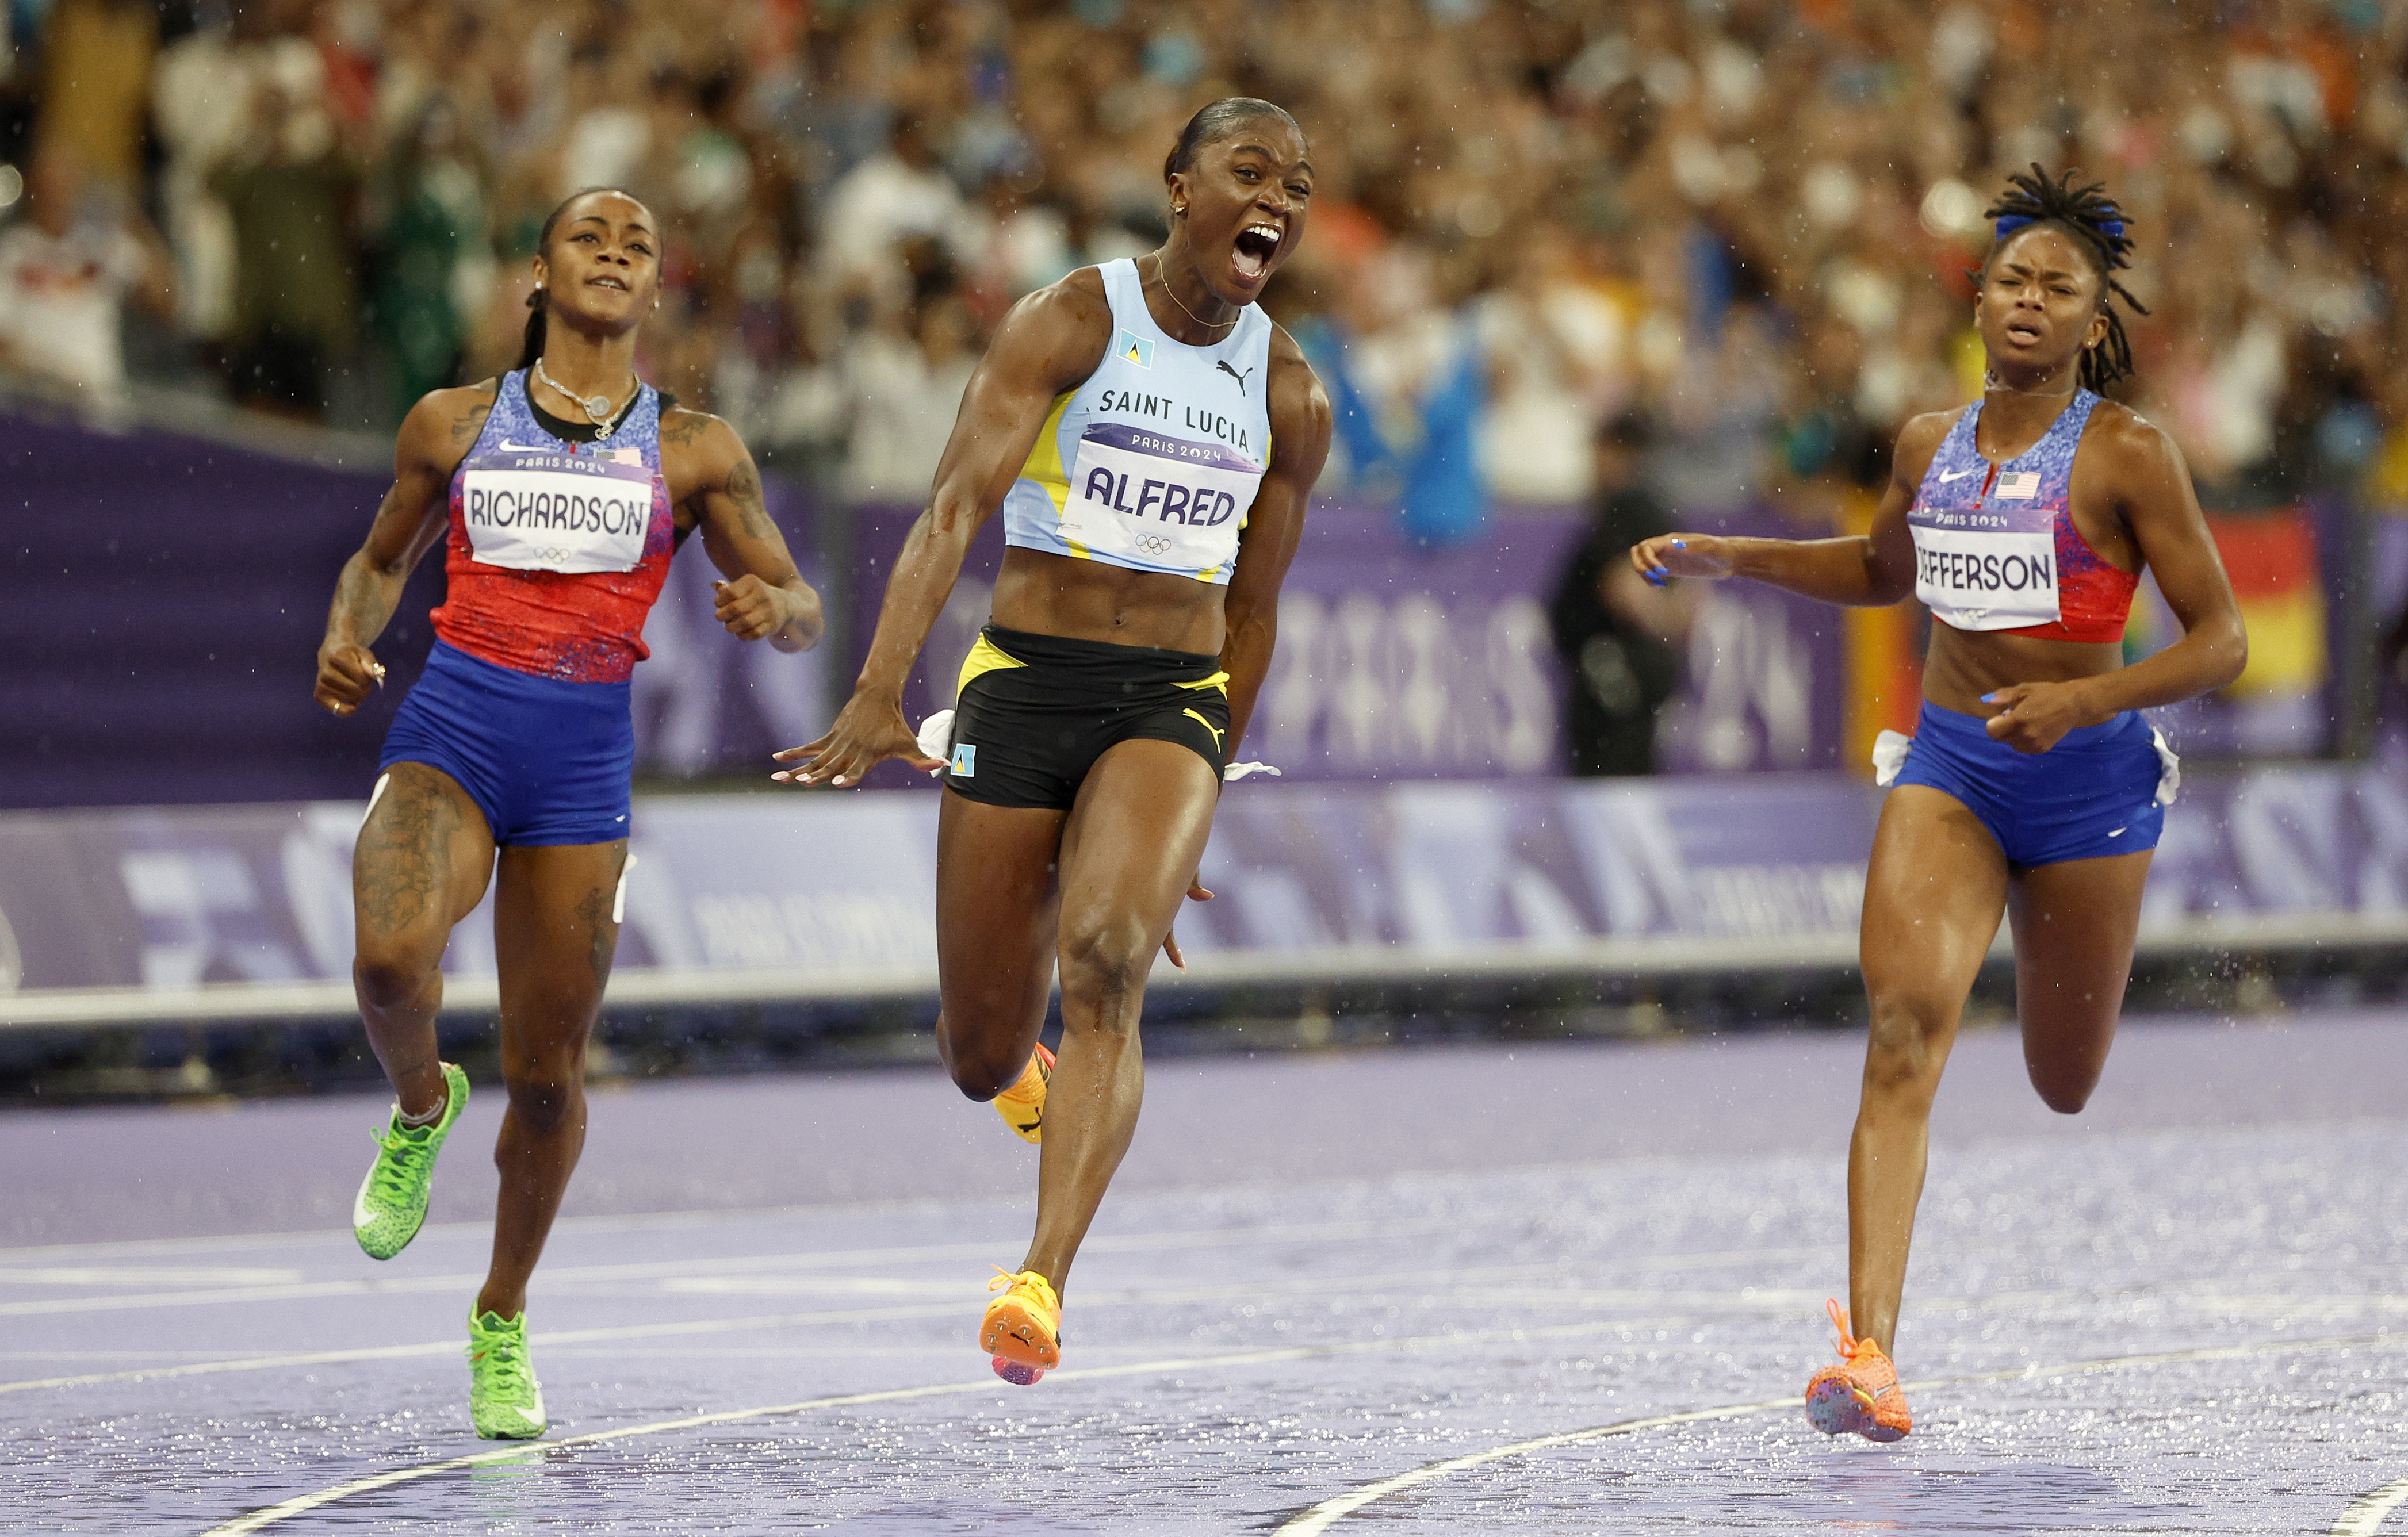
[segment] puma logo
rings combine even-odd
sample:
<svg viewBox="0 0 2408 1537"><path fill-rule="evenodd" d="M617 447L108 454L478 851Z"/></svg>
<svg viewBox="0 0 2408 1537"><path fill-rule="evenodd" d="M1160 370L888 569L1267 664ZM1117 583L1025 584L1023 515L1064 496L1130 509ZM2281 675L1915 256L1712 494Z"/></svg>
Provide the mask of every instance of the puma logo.
<svg viewBox="0 0 2408 1537"><path fill-rule="evenodd" d="M1227 361L1217 361L1216 366L1220 370L1229 374L1238 380L1242 394L1244 393L1247 376L1255 370L1251 369L1241 372L1232 367Z"/></svg>
<svg viewBox="0 0 2408 1537"><path fill-rule="evenodd" d="M1189 708L1182 710L1182 714L1192 718L1206 727L1215 739L1216 749L1223 746L1226 732L1212 726L1211 722L1197 711Z"/></svg>

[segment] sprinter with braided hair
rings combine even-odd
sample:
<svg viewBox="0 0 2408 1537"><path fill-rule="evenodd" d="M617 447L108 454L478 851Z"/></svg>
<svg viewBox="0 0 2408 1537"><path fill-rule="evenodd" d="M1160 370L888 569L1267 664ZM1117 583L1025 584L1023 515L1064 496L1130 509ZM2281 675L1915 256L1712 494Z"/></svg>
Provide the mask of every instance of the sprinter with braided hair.
<svg viewBox="0 0 2408 1537"><path fill-rule="evenodd" d="M2131 250L2122 214L2101 190L2032 170L1995 205L1997 241L1978 272L1974 320L1989 360L1984 398L1960 410L1917 416L1901 432L1885 496L1870 534L1815 541L1663 535L1635 547L1632 562L1648 580L1746 576L1839 605L1888 605L1913 594L1933 614L1917 735L1885 733L1874 763L1888 794L1870 860L1861 924L1870 1036L1849 1163L1851 1313L1829 1304L1844 1359L1810 1382L1805 1407L1816 1429L1893 1442L1912 1425L1891 1357L1915 1208L1924 1181L1929 1112L1969 990L2004 914L2014 925L2018 1007L2029 1079L2051 1109L2079 1112L2100 1078L2128 976L2145 875L2179 777L2172 753L2138 712L2222 687L2240 674L2247 647L2238 609L2177 449L2166 434L2095 390L2130 371L2130 350L2113 300L2141 308L2114 278ZM2180 642L2127 667L2120 644L2131 597L2145 565L2185 630Z"/></svg>
<svg viewBox="0 0 2408 1537"><path fill-rule="evenodd" d="M2134 373L2129 340L2115 301L2142 315L2150 313L2113 274L2128 268L2132 244L2121 208L2104 194L2103 182L2073 190L2071 169L2053 181L2036 163L2027 172L2010 175L2010 187L1984 214L1993 221L1997 237L1992 255L2004 249L2009 237L2030 226L2054 226L2072 236L2075 251L2086 254L2100 286L2099 309L2107 325L2100 344L2086 349L2080 358L2078 387L2096 392ZM1985 280L1986 265L1967 274L1978 286Z"/></svg>

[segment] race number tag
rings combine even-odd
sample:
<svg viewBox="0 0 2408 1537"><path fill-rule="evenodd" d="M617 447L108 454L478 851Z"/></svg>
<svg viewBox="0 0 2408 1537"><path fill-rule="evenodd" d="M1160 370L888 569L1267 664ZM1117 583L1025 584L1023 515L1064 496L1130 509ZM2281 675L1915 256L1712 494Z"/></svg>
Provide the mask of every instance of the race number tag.
<svg viewBox="0 0 2408 1537"><path fill-rule="evenodd" d="M643 557L653 500L653 476L645 465L540 449L528 452L490 454L469 463L463 478L463 518L474 561L509 569L571 573L623 573L632 570Z"/></svg>
<svg viewBox="0 0 2408 1537"><path fill-rule="evenodd" d="M1958 630L1988 631L2053 623L2060 619L2053 517L2039 530L1939 528L1916 523L1911 528L1916 553L1916 596L1941 620Z"/></svg>
<svg viewBox="0 0 2408 1537"><path fill-rule="evenodd" d="M1063 538L1139 568L1198 575L1225 569L1234 562L1238 535L1264 472L1229 446L1187 440L1118 423L1092 425L1082 436L1072 470L1059 530Z"/></svg>

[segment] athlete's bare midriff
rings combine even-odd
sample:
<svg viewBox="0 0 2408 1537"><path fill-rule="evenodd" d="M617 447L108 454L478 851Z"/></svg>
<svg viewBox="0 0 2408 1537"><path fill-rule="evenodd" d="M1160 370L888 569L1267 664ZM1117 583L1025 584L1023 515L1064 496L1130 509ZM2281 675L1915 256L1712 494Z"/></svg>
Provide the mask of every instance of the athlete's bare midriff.
<svg viewBox="0 0 2408 1537"><path fill-rule="evenodd" d="M1991 712L1981 697L2005 686L2034 682L2068 682L2113 672L2126 663L2120 643L2070 641L1995 632L1967 633L1934 619L1925 662L1922 692L1927 700L1944 708L1985 718Z"/></svg>
<svg viewBox="0 0 2408 1537"><path fill-rule="evenodd" d="M1005 551L993 599L993 621L1004 628L1079 639L1217 655L1224 648L1226 588L1189 577L1140 571L1011 546Z"/></svg>

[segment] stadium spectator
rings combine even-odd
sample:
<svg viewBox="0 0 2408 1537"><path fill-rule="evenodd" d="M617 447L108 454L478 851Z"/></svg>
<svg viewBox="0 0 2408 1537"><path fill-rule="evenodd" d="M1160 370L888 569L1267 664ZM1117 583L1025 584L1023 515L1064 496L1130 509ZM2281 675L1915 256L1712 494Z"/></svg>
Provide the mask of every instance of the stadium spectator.
<svg viewBox="0 0 2408 1537"><path fill-rule="evenodd" d="M1153 7L882 0L809 7L769 0L555 6L515 0L249 0L159 50L150 8L122 0L56 0L7 82L45 122L68 123L101 178L145 175L131 123L150 100L159 141L149 187L182 263L182 331L196 343L244 352L243 389L301 406L330 341L363 335L425 132L446 113L477 163L479 198L452 197L461 369L488 370L510 348L529 220L575 185L629 179L676 218L672 306L650 344L707 403L774 414L796 371L832 365L875 311L893 328L913 308L910 242L941 241L981 327L1063 266L1144 249L1155 144L1200 100L1239 88L1275 95L1321 135L1316 197L1328 246L1271 300L1292 327L1318 318L1381 432L1339 457L1336 484L1369 448L1409 459L1473 331L1487 363L1477 438L1489 491L1508 499L1583 499L1585 428L1632 406L1666 423L1663 472L1690 496L1763 495L1763 440L1802 418L1854 419L1875 435L1971 391L1962 269L1985 241L1979 189L2030 161L2085 166L2125 192L2143 241L2131 284L2155 313L2136 325L2145 409L2179 435L2212 502L2333 472L2334 460L2283 445L2346 404L2386 434L2408 427L2381 378L2408 344L2408 262L2393 234L2408 203L2408 9L2314 0L2206 8L2103 0L2079 22L2028 0L1470 5L1421 0L1280 0L1188 27ZM236 303L236 222L309 229L312 315L260 327L261 290ZM373 363L395 401L442 365L386 323ZM284 162L245 153L260 83L275 87ZM211 195L208 173L233 156L252 184L239 221ZM328 135L355 152L342 175L293 147ZM252 278L301 264L243 231Z"/></svg>
<svg viewBox="0 0 2408 1537"><path fill-rule="evenodd" d="M1570 681L1566 724L1570 772L1576 776L1641 776L1656 772L1656 718L1678 688L1693 588L1652 589L1636 575L1627 556L1632 546L1673 527L1663 502L1645 483L1648 424L1634 415L1624 415L1595 433L1591 476L1598 501L1590 531L1562 573L1548 608L1551 632Z"/></svg>
<svg viewBox="0 0 2408 1537"><path fill-rule="evenodd" d="M126 384L122 330L123 301L129 296L163 314L173 307L172 264L154 232L117 198L89 185L79 151L69 143L50 143L36 151L26 178L23 215L0 233L0 367L22 381L62 395L80 407L100 416L113 415L125 405Z"/></svg>

